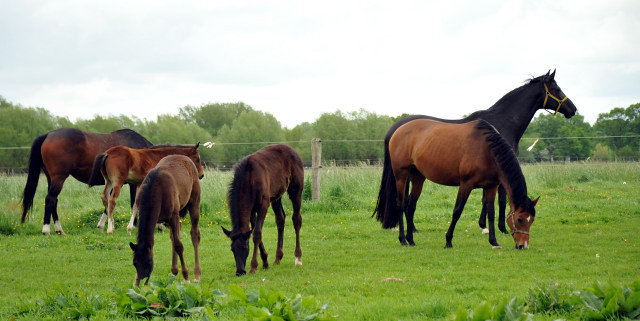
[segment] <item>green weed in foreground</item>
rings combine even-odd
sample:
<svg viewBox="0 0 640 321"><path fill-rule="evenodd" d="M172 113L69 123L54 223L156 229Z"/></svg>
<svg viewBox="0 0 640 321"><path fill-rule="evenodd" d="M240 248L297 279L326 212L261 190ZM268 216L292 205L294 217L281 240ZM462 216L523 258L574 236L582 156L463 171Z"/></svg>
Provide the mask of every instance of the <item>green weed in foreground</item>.
<svg viewBox="0 0 640 321"><path fill-rule="evenodd" d="M83 290L65 291L60 289L55 293L33 303L20 304L8 319L62 319L79 320L102 319L139 318L191 318L201 320L214 320L225 309L239 305L244 307L244 315L247 320L327 321L337 319L327 313L328 304L320 305L313 297L298 295L291 299L280 292L261 288L257 291L246 290L237 285L231 285L228 294L216 289L211 289L209 284L190 284L179 281L170 273L167 280L153 280L147 286L124 289L119 291L114 298L106 298L99 295L87 295Z"/></svg>
<svg viewBox="0 0 640 321"><path fill-rule="evenodd" d="M558 290L558 285L551 286L539 285L538 288L529 289L529 296L525 301L521 301L516 298L504 299L496 305L492 305L488 302L484 301L469 311L462 307L459 307L452 319L456 321L479 320L509 321L514 320L531 320L535 314L576 315L581 319L590 320L637 320L640 316L640 279L623 287L612 281L606 282L597 281L582 291L567 292Z"/></svg>
<svg viewBox="0 0 640 321"><path fill-rule="evenodd" d="M470 312L483 301L489 302L492 310L500 303L515 308L524 306L536 321L583 319L582 308L567 307L567 300L576 289L583 289L597 281L613 279L625 285L640 278L640 163L622 164L556 164L523 166L530 197L540 196L528 251L515 251L511 235L496 235L503 250L493 250L478 227L481 194L479 190L473 192L457 225L451 249L444 249L445 239L458 188L426 183L417 205L415 247L400 247L397 231L383 230L371 215L377 199L381 168L323 168L320 201L304 200L302 206L303 224L301 234L304 266L295 266L293 256L295 240L290 218L292 208L286 196L283 203L287 216L284 240L285 255L281 264L241 277L235 277L235 263L228 239L219 226L231 227L225 195L232 173L208 171L202 181L200 260L203 271L200 289L221 289L228 296L214 299L224 303L215 317L220 320L237 320L245 317L247 307L228 292L234 285L260 296L260 288L285 294L291 301L299 294L329 304L328 313L344 320L445 320L460 307ZM46 180L41 177L32 212L25 224L20 224L20 195L26 181L25 175L0 176L0 224L3 218L12 231L0 236L0 319L7 319L18 311L32 311L19 316L18 320L69 319L65 311L46 315L49 308L35 303L55 302L58 295L68 296L69 309L91 311L85 307L96 305L92 319L130 320L138 317L118 313L117 297L126 294L136 275L128 242L135 242L137 235L128 235L125 228L130 213L127 186L115 211L119 218L113 236L95 229L102 210L101 187L88 188L74 179L67 180L59 199L58 210L66 236L41 236ZM153 281L169 275L171 258L169 235L165 232L155 235ZM270 211L264 224L263 239L271 264L275 255L276 233L274 214ZM193 253L189 233L189 220L185 220L181 234L187 266L193 267ZM201 316L188 315L180 319L198 320Z"/></svg>

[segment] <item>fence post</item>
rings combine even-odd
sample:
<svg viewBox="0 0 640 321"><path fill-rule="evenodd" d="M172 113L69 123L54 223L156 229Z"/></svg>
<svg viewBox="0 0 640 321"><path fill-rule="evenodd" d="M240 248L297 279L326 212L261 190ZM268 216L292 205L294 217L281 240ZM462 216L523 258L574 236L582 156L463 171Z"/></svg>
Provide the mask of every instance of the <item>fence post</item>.
<svg viewBox="0 0 640 321"><path fill-rule="evenodd" d="M320 138L314 138L311 145L312 151L312 167L311 165L312 173L311 183L312 187L312 200L319 200L321 196L320 187L320 175L321 163L322 141Z"/></svg>

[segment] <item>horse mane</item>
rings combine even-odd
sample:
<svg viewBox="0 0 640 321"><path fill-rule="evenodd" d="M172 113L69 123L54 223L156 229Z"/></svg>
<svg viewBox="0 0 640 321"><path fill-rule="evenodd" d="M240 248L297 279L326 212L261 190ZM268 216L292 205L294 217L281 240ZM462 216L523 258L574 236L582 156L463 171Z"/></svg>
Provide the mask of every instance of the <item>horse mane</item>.
<svg viewBox="0 0 640 321"><path fill-rule="evenodd" d="M136 202L138 207L138 232L137 239L138 245L146 243L147 239L144 231L147 231L148 225L153 225L152 232L157 222L152 222L151 218L152 214L161 204L157 204L153 199L154 187L153 189L154 182L157 178L159 171L152 169L147 175L138 192L138 202ZM145 216L141 214L145 212Z"/></svg>
<svg viewBox="0 0 640 321"><path fill-rule="evenodd" d="M488 109L489 110L502 107L500 106L511 106L513 97L517 97L522 95L522 92L530 88L530 85L541 83L547 81L549 75L545 74L537 77L530 76L532 77L526 80L525 80L523 85L512 90L499 99L495 104ZM477 113L486 112L483 110L479 111L473 113L472 115ZM475 118L467 117L466 120L477 119Z"/></svg>
<svg viewBox="0 0 640 321"><path fill-rule="evenodd" d="M111 132L115 135L125 138L131 142L130 146L136 148L142 148L152 146L154 145L151 142L137 132L131 129L125 128L126 129L121 129Z"/></svg>
<svg viewBox="0 0 640 321"><path fill-rule="evenodd" d="M234 176L231 182L227 195L230 212L230 216L232 221L232 231L240 228L242 219L239 213L239 205L241 190L246 177L248 176L248 172L251 168L249 161L250 157L246 156L234 166Z"/></svg>
<svg viewBox="0 0 640 321"><path fill-rule="evenodd" d="M535 214L534 205L528 196L526 182L525 178L517 158L512 148L496 130L491 124L486 121L481 119L476 126L477 129L483 131L486 135L486 141L489 142L490 149L498 166L499 166L507 180L511 191L511 197L517 207L522 207L534 216Z"/></svg>

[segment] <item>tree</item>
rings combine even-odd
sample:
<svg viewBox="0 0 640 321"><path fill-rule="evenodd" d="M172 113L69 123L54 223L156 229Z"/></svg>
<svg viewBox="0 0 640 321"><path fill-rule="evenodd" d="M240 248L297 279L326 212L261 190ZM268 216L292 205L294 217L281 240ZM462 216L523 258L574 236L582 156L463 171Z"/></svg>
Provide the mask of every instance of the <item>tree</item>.
<svg viewBox="0 0 640 321"><path fill-rule="evenodd" d="M43 108L37 107L25 107L8 102L4 98L0 96L0 119L2 119L2 126L0 126L0 147L30 147L35 138L47 132L60 127L69 127L70 123L67 119L54 116L48 111ZM0 166L1 170L9 170L22 169L28 166L29 149L5 149L0 151Z"/></svg>
<svg viewBox="0 0 640 321"><path fill-rule="evenodd" d="M285 138L280 124L272 114L251 110L244 111L229 125L225 124L220 129L214 141L218 144L213 146L214 152L214 160L222 166L228 167L247 155L248 155L269 144L282 142Z"/></svg>
<svg viewBox="0 0 640 321"><path fill-rule="evenodd" d="M593 128L599 135L608 136L615 136L600 142L611 147L615 154L620 157L638 157L638 150L640 146L640 139L629 137L619 137L622 136L637 136L640 132L640 103L636 103L626 108L615 108L607 113L600 113Z"/></svg>
<svg viewBox="0 0 640 321"><path fill-rule="evenodd" d="M583 115L575 115L568 121L560 117L556 117L550 114L541 114L531 122L523 136L523 140L528 143L520 144L520 157L527 160L534 160L539 161L553 159L562 159L566 157L573 159L585 159L591 155L592 143L587 139L578 138L592 135L592 128L584 119ZM539 141L531 152L527 151L529 141L533 142L532 138L546 138Z"/></svg>
<svg viewBox="0 0 640 321"><path fill-rule="evenodd" d="M238 118L240 114L246 111L252 111L253 108L241 102L235 103L211 103L200 106L201 107L186 106L180 109L179 116L186 121L195 122L200 127L206 130L213 136L218 135L218 131L225 125L230 125L234 120Z"/></svg>

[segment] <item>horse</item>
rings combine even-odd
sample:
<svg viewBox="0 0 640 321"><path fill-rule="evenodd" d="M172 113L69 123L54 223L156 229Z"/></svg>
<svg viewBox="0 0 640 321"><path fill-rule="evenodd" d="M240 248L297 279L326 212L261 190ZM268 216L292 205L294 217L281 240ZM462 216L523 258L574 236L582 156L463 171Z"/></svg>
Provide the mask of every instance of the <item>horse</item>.
<svg viewBox="0 0 640 321"><path fill-rule="evenodd" d="M493 224L495 195L500 183L504 186L509 197L510 211L507 220L517 249L528 248L530 227L535 218L535 209L538 199L532 200L527 196L526 182L513 149L491 124L483 120L477 120L461 124L446 123L428 119L417 119L406 123L398 128L389 141L390 162L393 170L394 188L389 188L383 196L386 202L395 201L394 211L386 211L384 217L380 211L377 218L383 223L384 229L399 225L399 240L402 245L415 245L413 239L414 225L412 213L415 209L415 204L421 193L425 179L443 185L459 187L451 222L446 235L446 248L451 248L455 226L462 212L471 191L476 188L482 188L490 223L489 228L489 243L495 248L501 248L496 240ZM407 181L411 181L411 189L409 197L414 202L405 207ZM407 234L405 238L402 216L403 210L407 218Z"/></svg>
<svg viewBox="0 0 640 321"><path fill-rule="evenodd" d="M390 127L385 136L384 143L384 157L382 177L376 207L372 216L379 217L384 217L386 212L394 211L395 199L388 204L384 196L387 190L394 187L395 183L390 163L389 142L392 136L399 127L411 121L418 119L430 119L443 122L460 124L475 120L482 119L493 125L518 156L519 150L519 142L526 129L537 111L549 109L562 114L568 119L576 115L577 109L573 103L562 91L555 81L555 69L552 74L550 71L544 75L528 80L527 83L509 92L488 109L477 111L462 119L448 120L425 115L416 115L408 116L397 121ZM501 232L507 234L505 223L506 193L501 185L498 191L499 215L498 226ZM487 211L486 202L484 202L478 224L485 234L489 233L485 223ZM407 206L415 212L416 200L410 198L407 202ZM409 184L405 188L405 194L409 193ZM413 216L413 211L409 215Z"/></svg>
<svg viewBox="0 0 640 321"><path fill-rule="evenodd" d="M296 235L295 265L302 265L299 233L302 223L302 217L300 212L304 179L303 163L299 155L291 146L280 144L267 146L248 156L239 161L234 167L234 175L228 191L228 200L232 225L232 231L222 228L224 234L231 239L231 248L235 259L237 276L246 274L245 266L249 251L249 239L253 233L254 247L250 273L255 273L258 266L257 251L259 247L264 270L268 268L267 253L262 241L262 229L270 202L275 215L278 237L276 255L274 265L278 265L283 257L283 238L285 218L285 213L280 199L286 191L293 205L292 219Z"/></svg>
<svg viewBox="0 0 640 321"><path fill-rule="evenodd" d="M97 226L101 231L104 227L105 223L108 217L108 224L107 233L112 234L114 230L114 225L113 212L115 208L117 199L120 193L122 186L126 183L132 186L139 186L149 171L158 164L158 163L164 156L176 154L188 156L196 165L201 163L198 150L199 142L194 146L168 145L160 145L142 149L136 149L125 146L115 146L96 156L90 178L88 183L90 188L100 182L106 182L101 198L105 209ZM134 210L126 230L130 234L133 229L136 216Z"/></svg>
<svg viewBox="0 0 640 321"><path fill-rule="evenodd" d="M194 281L199 282L201 275L199 256L200 231L198 225L200 213L200 207L201 191L199 181L204 175L203 169L199 162L195 164L190 157L182 155L170 155L161 159L155 167L149 171L142 183L135 201L135 208L139 213L139 227L137 237L137 244L129 243L133 253L133 264L136 269L135 285L138 286L141 280L146 279L147 285L153 268L153 253L155 226L159 223L163 223L169 227L173 253L171 271L176 276L178 272L177 259L180 259L182 275L185 281L189 283L189 272L184 260L183 253L184 247L180 239L181 220L189 211L191 226L191 238L194 248L195 263L194 272Z"/></svg>
<svg viewBox="0 0 640 321"><path fill-rule="evenodd" d="M27 182L22 195L22 213L21 222L24 223L28 213L33 205L33 201L39 180L40 172L44 172L48 182L48 191L45 200L45 206L42 233L46 235L50 235L50 220L53 215L55 230L60 236L65 234L59 221L57 210L58 197L65 181L70 175L83 183L87 183L90 177L92 168L96 155L115 145L123 145L135 148L147 148L154 145L134 130L124 129L105 134L88 132L72 128L60 128L46 133L36 138L32 144L29 159ZM135 197L135 189L130 186L131 202L132 207Z"/></svg>

